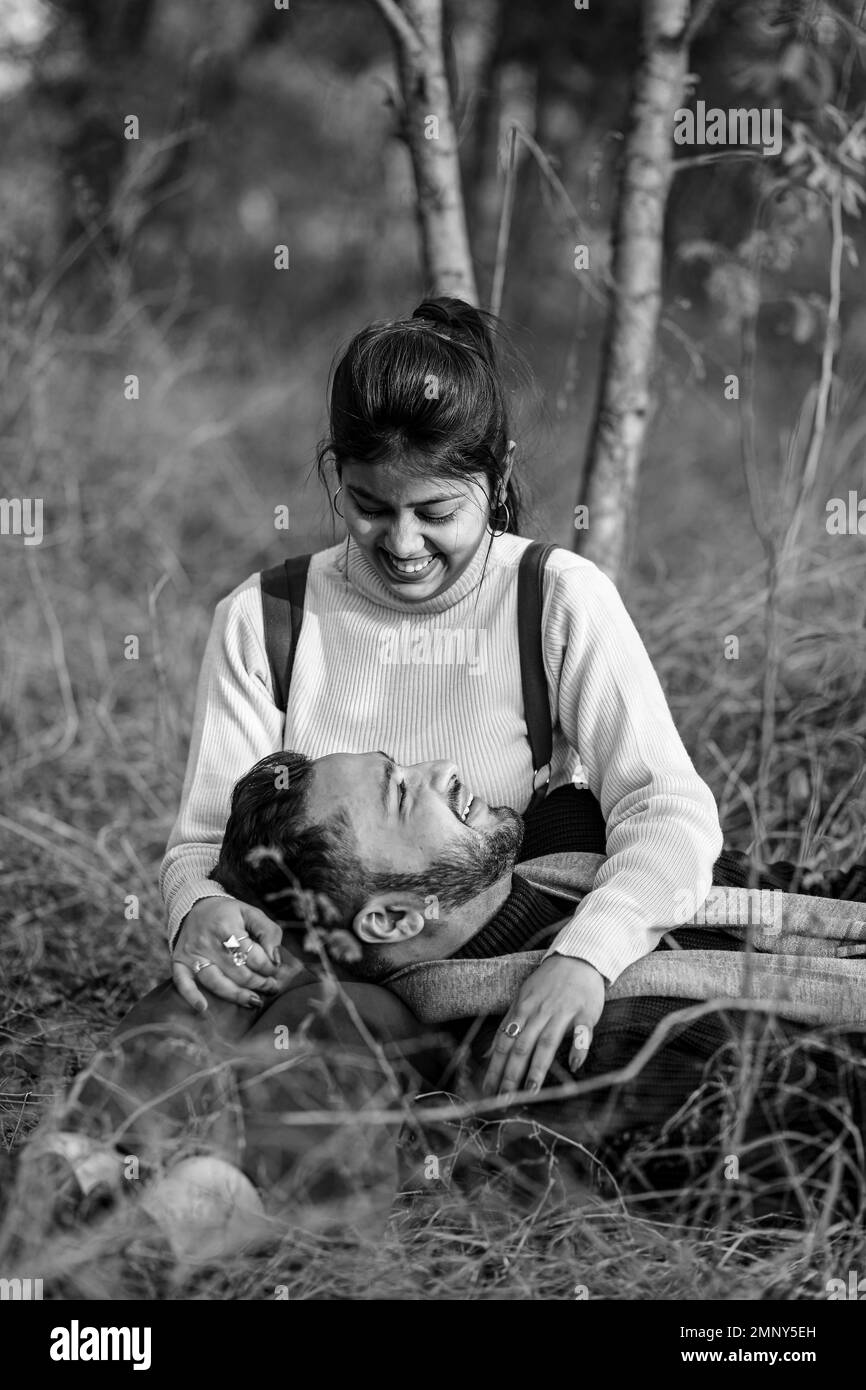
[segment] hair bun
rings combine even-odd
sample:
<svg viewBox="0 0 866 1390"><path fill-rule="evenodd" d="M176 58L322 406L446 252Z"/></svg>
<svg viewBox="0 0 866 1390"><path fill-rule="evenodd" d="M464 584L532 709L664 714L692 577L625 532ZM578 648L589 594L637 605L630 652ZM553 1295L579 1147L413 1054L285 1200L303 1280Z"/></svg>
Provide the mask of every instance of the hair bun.
<svg viewBox="0 0 866 1390"><path fill-rule="evenodd" d="M446 325L450 324L450 317L447 305L460 303L456 300L436 299L429 299L423 301L412 313L411 318L423 320L437 324Z"/></svg>
<svg viewBox="0 0 866 1390"><path fill-rule="evenodd" d="M426 299L413 311L411 318L426 321L446 330L459 340L467 341L476 347L492 365L494 358L494 348L492 328L492 317L484 314L474 306L459 298L451 296L440 296Z"/></svg>

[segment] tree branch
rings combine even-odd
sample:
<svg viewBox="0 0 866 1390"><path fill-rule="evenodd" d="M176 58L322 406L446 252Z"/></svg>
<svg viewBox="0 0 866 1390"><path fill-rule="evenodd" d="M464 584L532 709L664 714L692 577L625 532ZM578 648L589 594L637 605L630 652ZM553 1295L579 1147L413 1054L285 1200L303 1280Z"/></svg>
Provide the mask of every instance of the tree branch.
<svg viewBox="0 0 866 1390"><path fill-rule="evenodd" d="M424 47L421 37L409 20L403 13L396 0L372 0L379 10L383 18L397 40L415 60L423 54Z"/></svg>
<svg viewBox="0 0 866 1390"><path fill-rule="evenodd" d="M673 174L679 173L686 169L724 161L739 159L764 159L763 151L734 149L722 152L678 159L673 162Z"/></svg>
<svg viewBox="0 0 866 1390"><path fill-rule="evenodd" d="M694 10L685 30L685 45L690 47L696 35L707 22L716 6L718 0L696 0Z"/></svg>

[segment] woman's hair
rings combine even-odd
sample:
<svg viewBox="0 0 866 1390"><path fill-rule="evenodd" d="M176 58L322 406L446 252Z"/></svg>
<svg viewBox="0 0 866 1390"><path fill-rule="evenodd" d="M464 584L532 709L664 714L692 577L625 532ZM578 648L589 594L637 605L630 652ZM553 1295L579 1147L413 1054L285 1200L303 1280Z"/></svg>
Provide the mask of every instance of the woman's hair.
<svg viewBox="0 0 866 1390"><path fill-rule="evenodd" d="M329 416L330 434L318 449L318 472L324 483L326 460L332 460L339 476L344 463L394 461L425 476L460 478L481 473L487 477L491 499L491 527L518 532L520 498L513 478L502 491L509 438L508 411L495 341L501 331L496 318L453 296L425 299L408 319L370 324L353 337L331 371Z"/></svg>

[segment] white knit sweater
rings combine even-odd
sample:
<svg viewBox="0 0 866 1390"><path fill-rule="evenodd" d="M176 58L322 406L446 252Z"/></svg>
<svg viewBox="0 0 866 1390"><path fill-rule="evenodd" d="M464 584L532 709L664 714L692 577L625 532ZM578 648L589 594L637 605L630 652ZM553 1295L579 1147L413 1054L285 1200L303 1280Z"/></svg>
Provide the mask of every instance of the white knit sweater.
<svg viewBox="0 0 866 1390"><path fill-rule="evenodd" d="M265 646L258 575L252 575L218 604L199 679L191 744L180 809L160 872L172 947L184 917L196 900L224 892L206 877L215 864L235 781L264 755L289 747L313 758L330 753L384 749L402 764L448 757L456 762L468 787L491 803L525 810L531 796L533 768L523 711L516 615L518 561L529 541L507 534L482 547L460 579L446 592L414 605L395 598L353 541L313 555L285 722L274 700ZM708 893L722 838L715 801L684 750L650 659L615 587L595 565L561 548L548 559L544 582L543 649L555 733L550 790L572 780L594 791L607 823L607 857L592 887L550 949L589 961L610 981L657 944L659 933L683 922Z"/></svg>

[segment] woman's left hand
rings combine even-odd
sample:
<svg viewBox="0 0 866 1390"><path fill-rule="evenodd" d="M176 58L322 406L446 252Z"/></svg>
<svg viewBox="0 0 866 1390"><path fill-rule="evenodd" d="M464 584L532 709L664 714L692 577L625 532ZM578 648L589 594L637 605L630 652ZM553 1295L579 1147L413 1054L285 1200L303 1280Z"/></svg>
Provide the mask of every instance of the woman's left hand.
<svg viewBox="0 0 866 1390"><path fill-rule="evenodd" d="M568 1067L574 1072L585 1062L594 1027L601 1015L605 1000L604 978L594 967L580 959L554 954L543 961L522 986L511 1008L500 1025L483 1085L485 1094L505 1094L522 1089L540 1089L565 1034L573 1034Z"/></svg>

